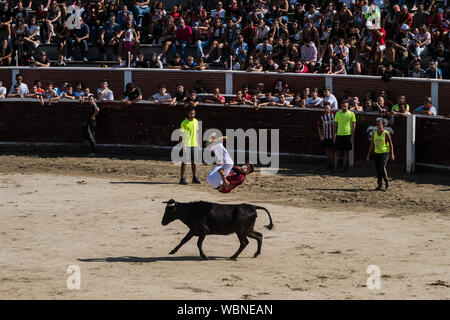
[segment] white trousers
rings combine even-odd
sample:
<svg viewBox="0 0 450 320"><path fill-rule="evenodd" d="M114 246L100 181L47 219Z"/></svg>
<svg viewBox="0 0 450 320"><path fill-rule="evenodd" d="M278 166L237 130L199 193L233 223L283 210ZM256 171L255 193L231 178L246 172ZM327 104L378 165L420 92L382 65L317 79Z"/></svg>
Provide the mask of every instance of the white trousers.
<svg viewBox="0 0 450 320"><path fill-rule="evenodd" d="M219 172L220 169L224 169L225 173L225 177L227 177L234 165L234 163L231 157L225 148L222 142L212 145L212 149L214 152L217 159L218 165L214 166L214 167L208 175L207 180L208 184L215 189L219 188L223 183L222 178Z"/></svg>

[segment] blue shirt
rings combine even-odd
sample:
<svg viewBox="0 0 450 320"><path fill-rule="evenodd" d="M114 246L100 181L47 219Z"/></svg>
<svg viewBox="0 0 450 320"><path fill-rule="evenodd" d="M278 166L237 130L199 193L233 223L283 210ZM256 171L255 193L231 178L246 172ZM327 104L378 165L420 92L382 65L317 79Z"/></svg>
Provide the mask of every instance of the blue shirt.
<svg viewBox="0 0 450 320"><path fill-rule="evenodd" d="M122 28L121 27L118 23L115 22L112 27L109 22L103 27L103 31L105 32L104 37L105 40L108 40L112 38L120 32Z"/></svg>
<svg viewBox="0 0 450 320"><path fill-rule="evenodd" d="M246 55L243 54L243 51L241 46L240 43L236 44L236 43L237 42L233 43L233 49L235 50L235 54L236 54L239 60L243 60L246 56L248 53L248 44L244 42L243 45L242 45L246 53Z"/></svg>
<svg viewBox="0 0 450 320"><path fill-rule="evenodd" d="M73 33L79 38L83 37L89 34L90 30L88 25L87 24L83 22L80 29L73 29Z"/></svg>
<svg viewBox="0 0 450 320"><path fill-rule="evenodd" d="M433 106L432 105L429 109L429 111L432 111L432 115L435 116L437 116L437 112L435 107ZM422 112L424 111L424 107L423 105L419 107L414 110L418 112Z"/></svg>

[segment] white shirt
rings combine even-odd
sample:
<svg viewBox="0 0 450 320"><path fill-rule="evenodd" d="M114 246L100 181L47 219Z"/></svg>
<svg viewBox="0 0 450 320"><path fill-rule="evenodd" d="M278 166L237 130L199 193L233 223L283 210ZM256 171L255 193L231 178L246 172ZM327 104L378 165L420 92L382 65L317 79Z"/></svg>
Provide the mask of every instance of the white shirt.
<svg viewBox="0 0 450 320"><path fill-rule="evenodd" d="M264 43L260 43L256 46L256 50L260 52L258 53L263 53L264 47ZM270 54L272 51L272 45L268 44L267 43L266 49L265 47L266 51L266 52Z"/></svg>
<svg viewBox="0 0 450 320"><path fill-rule="evenodd" d="M110 101L114 100L114 98L112 90L108 89L106 90L104 94L102 94L100 93L104 90L101 88L100 88L97 90L98 94L98 98L101 100L110 100Z"/></svg>
<svg viewBox="0 0 450 320"><path fill-rule="evenodd" d="M331 94L327 97L323 98L322 104L322 106L324 102L329 102L331 106L331 110L337 110L338 108L338 103L336 97L332 94Z"/></svg>
<svg viewBox="0 0 450 320"><path fill-rule="evenodd" d="M320 105L323 99L319 97L318 97L315 99L313 99L312 97L307 99L306 100L305 102L307 107L316 106Z"/></svg>
<svg viewBox="0 0 450 320"><path fill-rule="evenodd" d="M216 10L218 9L215 9L211 11L211 17L215 19L218 17L222 19L225 19L226 15L226 11L223 9L222 9L219 11Z"/></svg>
<svg viewBox="0 0 450 320"><path fill-rule="evenodd" d="M166 95L162 96L159 92L155 94L152 97L152 98L161 102L164 101L171 99L172 99L171 95L168 93L166 93Z"/></svg>
<svg viewBox="0 0 450 320"><path fill-rule="evenodd" d="M20 86L20 93L24 94L25 95L29 93L29 91L28 86L24 83L23 82ZM14 88L15 84L11 86L10 93L14 93Z"/></svg>
<svg viewBox="0 0 450 320"><path fill-rule="evenodd" d="M1 86L0 89L0 96L3 95L4 95L3 98L5 98L7 93L7 89L5 87Z"/></svg>

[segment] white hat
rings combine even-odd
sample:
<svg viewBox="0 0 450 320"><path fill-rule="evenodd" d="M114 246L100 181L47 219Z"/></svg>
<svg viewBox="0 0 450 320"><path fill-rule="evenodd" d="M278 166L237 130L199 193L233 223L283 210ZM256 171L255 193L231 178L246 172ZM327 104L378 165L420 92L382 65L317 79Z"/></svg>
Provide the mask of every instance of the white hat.
<svg viewBox="0 0 450 320"><path fill-rule="evenodd" d="M402 23L401 30L409 30L410 28L407 24L403 24Z"/></svg>
<svg viewBox="0 0 450 320"><path fill-rule="evenodd" d="M372 28L372 22L371 21L367 21L366 23L366 27L370 28L371 26Z"/></svg>

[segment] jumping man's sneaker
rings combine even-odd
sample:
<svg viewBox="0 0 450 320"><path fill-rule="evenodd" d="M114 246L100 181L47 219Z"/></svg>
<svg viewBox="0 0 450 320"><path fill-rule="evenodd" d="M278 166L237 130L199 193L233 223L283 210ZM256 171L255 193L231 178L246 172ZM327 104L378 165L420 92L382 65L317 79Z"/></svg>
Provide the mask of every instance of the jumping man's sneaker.
<svg viewBox="0 0 450 320"><path fill-rule="evenodd" d="M182 179L181 177L179 184L183 185L187 185L187 183L184 177Z"/></svg>
<svg viewBox="0 0 450 320"><path fill-rule="evenodd" d="M192 182L194 184L201 184L201 182L196 178L198 177L193 177Z"/></svg>

